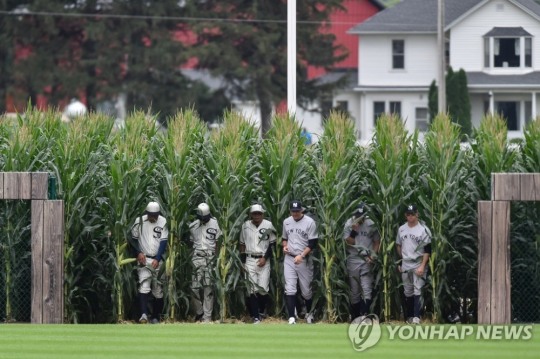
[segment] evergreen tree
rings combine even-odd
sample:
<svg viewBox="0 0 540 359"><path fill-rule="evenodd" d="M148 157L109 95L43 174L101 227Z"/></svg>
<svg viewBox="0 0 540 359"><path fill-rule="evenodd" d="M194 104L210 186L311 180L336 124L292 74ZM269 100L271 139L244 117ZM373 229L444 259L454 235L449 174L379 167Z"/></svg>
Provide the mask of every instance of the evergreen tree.
<svg viewBox="0 0 540 359"><path fill-rule="evenodd" d="M458 89L456 102L460 105L456 109L456 121L461 127L461 132L463 136L470 135L472 131L471 108L470 97L469 97L467 77L465 71L461 68L455 75Z"/></svg>
<svg viewBox="0 0 540 359"><path fill-rule="evenodd" d="M211 70L214 75L223 77L231 87L234 94L240 98L258 101L261 115L263 135L268 131L273 106L286 98L287 80L287 5L285 1L207 0L203 2L195 0L186 0L186 7L193 18L207 18L192 24L192 29L197 37L192 56L198 59L198 67ZM334 45L335 36L319 31L331 12L341 7L342 0L328 0L324 1L298 0L297 5L297 17L299 22L297 26L297 90L299 103L305 103L316 98L321 90L316 87L314 82L307 81L307 65L311 64L328 68L345 57L347 53Z"/></svg>
<svg viewBox="0 0 540 359"><path fill-rule="evenodd" d="M438 88L435 80L433 80L429 88L428 97L428 111L429 109L430 122L432 122L435 118L438 113Z"/></svg>

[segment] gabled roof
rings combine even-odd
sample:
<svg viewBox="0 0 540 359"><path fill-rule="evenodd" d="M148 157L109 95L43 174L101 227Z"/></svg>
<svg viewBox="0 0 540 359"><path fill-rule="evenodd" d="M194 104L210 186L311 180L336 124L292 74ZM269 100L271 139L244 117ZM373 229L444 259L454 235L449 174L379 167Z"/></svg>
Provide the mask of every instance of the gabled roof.
<svg viewBox="0 0 540 359"><path fill-rule="evenodd" d="M348 32L352 34L402 33L437 33L437 22L438 0L403 0L394 6L380 12L349 30ZM477 7L490 0L445 0L445 24L449 25L460 19L463 15ZM540 18L540 5L533 0L508 0L539 18Z"/></svg>

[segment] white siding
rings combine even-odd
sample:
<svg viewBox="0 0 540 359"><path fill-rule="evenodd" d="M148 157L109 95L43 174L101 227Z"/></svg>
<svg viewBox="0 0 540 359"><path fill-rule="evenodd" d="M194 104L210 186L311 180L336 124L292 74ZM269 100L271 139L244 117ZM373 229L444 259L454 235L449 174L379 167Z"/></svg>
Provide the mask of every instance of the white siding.
<svg viewBox="0 0 540 359"><path fill-rule="evenodd" d="M495 27L522 27L533 36L533 61L532 66L535 71L540 70L540 27L538 21L519 8L507 1L503 0L489 2L485 5L456 25L451 30L450 53L450 64L456 70L462 68L466 71L484 71L484 35ZM503 4L504 11L497 11L497 5ZM520 71L515 68L514 71Z"/></svg>
<svg viewBox="0 0 540 359"><path fill-rule="evenodd" d="M428 86L436 76L437 72L437 48L435 35L405 35L401 36L379 35L363 35L359 43L359 86ZM405 44L405 68L398 70L392 69L392 40L404 40Z"/></svg>

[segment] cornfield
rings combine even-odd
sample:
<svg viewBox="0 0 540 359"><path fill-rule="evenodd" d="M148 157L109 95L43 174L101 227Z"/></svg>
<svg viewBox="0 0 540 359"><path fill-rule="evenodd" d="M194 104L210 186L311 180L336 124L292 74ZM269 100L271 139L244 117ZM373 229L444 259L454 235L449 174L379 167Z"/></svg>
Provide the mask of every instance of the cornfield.
<svg viewBox="0 0 540 359"><path fill-rule="evenodd" d="M59 112L30 109L16 119L0 121L0 171L46 171L58 179L58 196L65 204L64 271L65 323L114 323L137 318L135 266L129 249L130 227L149 201L158 200L168 221L170 236L162 280L165 288L165 318L170 321L190 320L190 286L192 270L186 228L194 218L197 204L206 200L223 231L214 268L215 296L215 318L224 321L248 315L245 306L247 285L240 261L238 245L239 231L251 204L260 202L280 235L290 199L300 199L318 225L319 245L315 253L314 306L317 317L328 322L347 321L349 312L349 300L342 227L358 203L365 202L381 237L381 247L375 267L376 276L373 311L386 321L401 319L402 290L396 264L398 258L394 245L397 228L404 222L403 209L407 203L419 205L421 219L432 231L433 251L429 264L430 274L424 297L425 310L435 322L444 322L449 314L457 312L466 320L475 321L474 304L477 299L477 252L476 201L490 199L491 172L540 172L540 121L530 122L522 142L509 147L504 119L487 115L469 140L470 146L462 147L460 129L447 115L439 114L421 142L416 133L408 133L402 120L386 114L377 119L375 137L368 147L357 146L353 121L339 113L329 114L324 132L316 144L306 145L301 135L301 125L288 115L275 115L272 128L263 140L254 125L233 111L223 114L223 129L211 132L192 109L180 111L168 121L167 129L159 129L154 118L143 112L132 112L123 128L114 128L114 119L93 113L69 123L61 122ZM29 206L21 201L4 201L0 207L0 273L0 317L6 321L27 321L29 316L20 308L30 304L29 273L20 270L22 261L30 261ZM512 217L512 266L516 282L539 283L539 238L528 234L538 232L538 204L517 204ZM269 315L284 317L282 252L278 244L272 262ZM528 309L525 300L516 299L516 317ZM540 289L535 283L528 296L538 296Z"/></svg>

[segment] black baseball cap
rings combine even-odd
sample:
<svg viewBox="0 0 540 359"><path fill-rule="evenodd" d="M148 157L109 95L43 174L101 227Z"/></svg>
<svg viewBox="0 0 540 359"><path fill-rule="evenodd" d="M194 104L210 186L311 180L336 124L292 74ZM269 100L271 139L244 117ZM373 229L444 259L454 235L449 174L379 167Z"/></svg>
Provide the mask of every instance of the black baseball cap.
<svg viewBox="0 0 540 359"><path fill-rule="evenodd" d="M417 213L418 211L417 206L414 204L410 204L408 205L407 205L405 213Z"/></svg>
<svg viewBox="0 0 540 359"><path fill-rule="evenodd" d="M361 202L356 208L354 213L355 215L360 216L364 214L367 210L366 206L364 202Z"/></svg>
<svg viewBox="0 0 540 359"><path fill-rule="evenodd" d="M301 202L297 200L294 200L290 202L290 204L289 209L294 212L297 211L302 211L303 209L302 204Z"/></svg>

